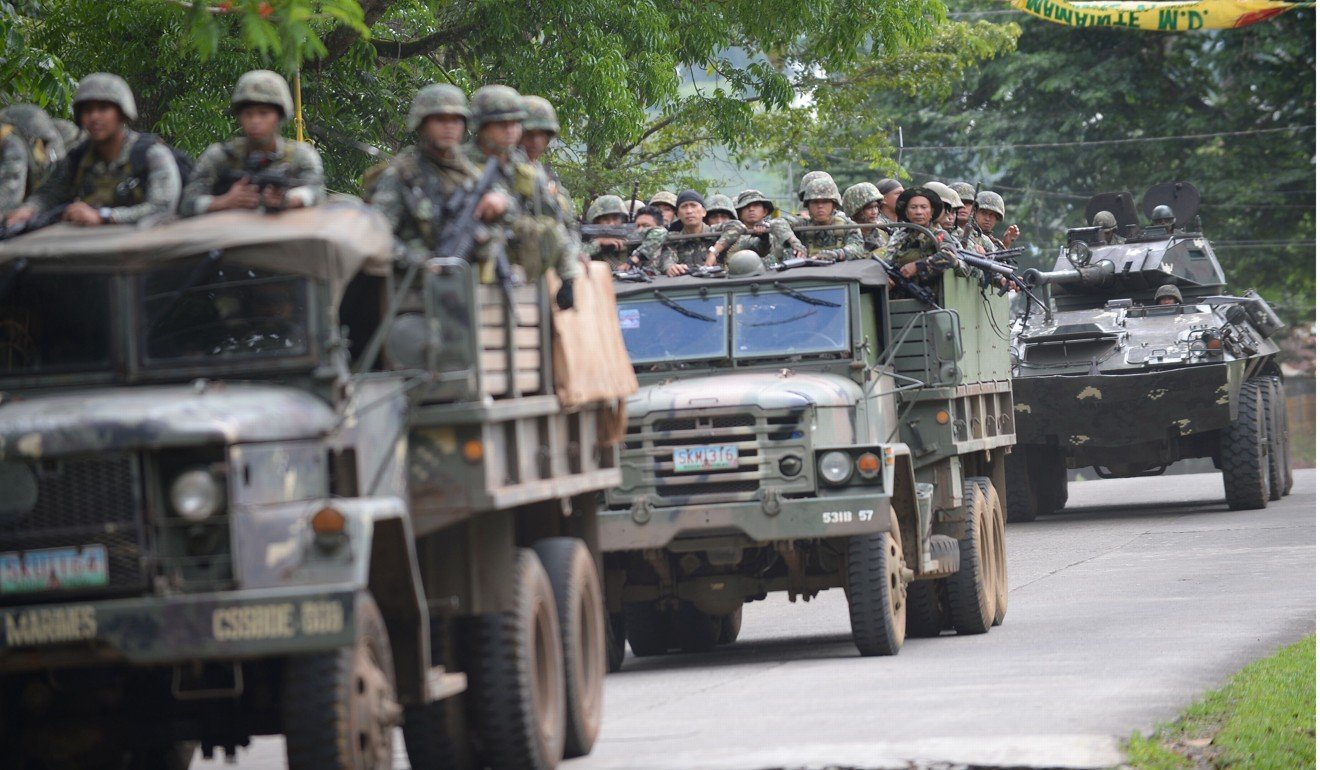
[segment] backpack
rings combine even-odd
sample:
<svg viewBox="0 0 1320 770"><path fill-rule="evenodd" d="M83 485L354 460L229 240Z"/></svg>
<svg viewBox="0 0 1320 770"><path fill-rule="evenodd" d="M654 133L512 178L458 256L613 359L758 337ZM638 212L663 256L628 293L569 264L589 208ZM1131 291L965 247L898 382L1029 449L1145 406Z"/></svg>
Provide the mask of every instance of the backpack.
<svg viewBox="0 0 1320 770"><path fill-rule="evenodd" d="M173 158L179 174L181 188L187 185L194 168L194 161L191 156L179 149L164 142L155 134L141 133L130 151L128 164L129 178L120 184L116 191L119 205L132 205L144 198L149 175L147 154L152 146L159 144L168 150ZM67 160L74 170L73 186L76 191L81 189L84 170L84 161L90 148L90 142L85 140L73 148L67 155ZM133 195L136 188L143 191L140 196Z"/></svg>
<svg viewBox="0 0 1320 770"><path fill-rule="evenodd" d="M31 134L18 125L6 122L0 122L0 143L11 135L15 135L22 143L25 149L27 162L26 184L24 192L25 197L31 194L45 179L50 169L51 161L44 139Z"/></svg>

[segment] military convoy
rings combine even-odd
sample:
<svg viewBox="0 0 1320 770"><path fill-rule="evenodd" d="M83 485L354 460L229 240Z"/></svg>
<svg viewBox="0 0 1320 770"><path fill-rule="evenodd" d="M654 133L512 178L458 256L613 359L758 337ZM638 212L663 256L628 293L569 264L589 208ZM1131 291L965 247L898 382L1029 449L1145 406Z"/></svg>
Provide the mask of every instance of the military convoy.
<svg viewBox="0 0 1320 770"><path fill-rule="evenodd" d="M600 520L614 669L623 662L625 637L636 657L705 650L737 639L743 606L778 591L807 602L826 588L845 589L855 645L863 655L895 655L908 635L930 636L951 627L960 633L983 633L1002 620L1008 607L1004 537L1004 459L1015 436L1007 343L997 323L1008 317L1007 301L964 277L944 275L941 308L890 296L885 266L875 258L768 271L753 251L731 255L727 275L713 279L695 276L617 284L618 322L642 387L628 402L628 427L621 453L622 484L608 491Z"/></svg>
<svg viewBox="0 0 1320 770"><path fill-rule="evenodd" d="M231 754L254 735L285 734L290 768L391 768L395 727L401 725L413 767L545 767L590 750L601 720L607 641L596 529L598 496L618 484L616 397L560 398L546 285L536 281L508 290L480 283L468 261L424 255L395 260L392 234L378 213L352 202L273 214L228 212L147 228L57 226L0 244L0 749L7 767L187 767L196 747ZM579 281L579 304L591 306L591 292Z"/></svg>
<svg viewBox="0 0 1320 770"><path fill-rule="evenodd" d="M1044 311L1028 309L1013 325L1013 378L1018 444L1009 461L1009 521L1026 521L1061 509L1067 501L1067 469L1091 467L1103 478L1158 475L1177 460L1209 457L1222 472L1227 500L1232 509L1261 508L1292 490L1287 420L1274 335L1283 325L1267 304L1251 290L1240 296L1224 296L1225 279L1211 243L1199 230L1199 192L1182 182L1157 185L1144 193L1142 207L1152 225L1140 226L1133 197L1127 192L1095 195L1087 205L1087 222L1110 211L1112 227L1073 228L1052 272L1027 271L1049 308ZM1171 304L1156 303L1161 291L1176 300ZM1126 239L1108 238L1106 230L1124 232Z"/></svg>

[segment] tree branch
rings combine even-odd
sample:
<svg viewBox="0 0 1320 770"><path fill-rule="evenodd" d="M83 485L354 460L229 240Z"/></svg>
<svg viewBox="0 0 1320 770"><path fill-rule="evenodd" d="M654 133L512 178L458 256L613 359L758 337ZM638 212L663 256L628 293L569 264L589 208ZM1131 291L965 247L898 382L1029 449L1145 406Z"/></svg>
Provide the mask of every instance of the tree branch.
<svg viewBox="0 0 1320 770"><path fill-rule="evenodd" d="M326 55L315 64L318 69L324 69L328 67L345 54L352 45L357 42L360 36L354 29L341 26L332 31L323 41L327 50ZM360 5L364 13L364 25L369 28L375 25L388 11L393 4L395 0L360 0Z"/></svg>
<svg viewBox="0 0 1320 770"><path fill-rule="evenodd" d="M439 48L456 43L475 29L474 25L464 25L450 29L445 29L411 41L400 41L375 39L371 41L376 50L377 56L390 59L402 59L429 54Z"/></svg>

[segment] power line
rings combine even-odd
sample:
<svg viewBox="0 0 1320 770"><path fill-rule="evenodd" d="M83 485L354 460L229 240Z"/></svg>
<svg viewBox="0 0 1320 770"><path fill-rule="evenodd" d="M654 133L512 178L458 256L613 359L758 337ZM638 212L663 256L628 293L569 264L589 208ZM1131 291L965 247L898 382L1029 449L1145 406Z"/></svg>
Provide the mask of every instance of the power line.
<svg viewBox="0 0 1320 770"><path fill-rule="evenodd" d="M1069 142L1018 144L954 145L920 145L895 148L900 152L937 150L941 151L960 150L1025 149L1045 149L1090 146L1164 142L1223 137L1252 136L1271 133L1292 132L1315 129L1315 125L1298 126L1183 135L1150 137L1136 137L1121 139L1093 140Z"/></svg>

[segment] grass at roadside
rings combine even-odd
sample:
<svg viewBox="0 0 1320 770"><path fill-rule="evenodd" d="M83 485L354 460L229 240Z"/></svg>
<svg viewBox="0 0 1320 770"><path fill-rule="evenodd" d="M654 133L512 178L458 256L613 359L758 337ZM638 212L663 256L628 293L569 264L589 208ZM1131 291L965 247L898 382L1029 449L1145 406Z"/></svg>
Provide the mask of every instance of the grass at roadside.
<svg viewBox="0 0 1320 770"><path fill-rule="evenodd" d="M1176 723L1165 727L1149 738L1134 736L1128 746L1129 766L1137 770L1182 770L1186 768L1214 768L1218 770L1297 770L1316 767L1316 639L1313 635L1267 658L1250 664L1235 675L1224 688L1212 692L1188 709Z"/></svg>

